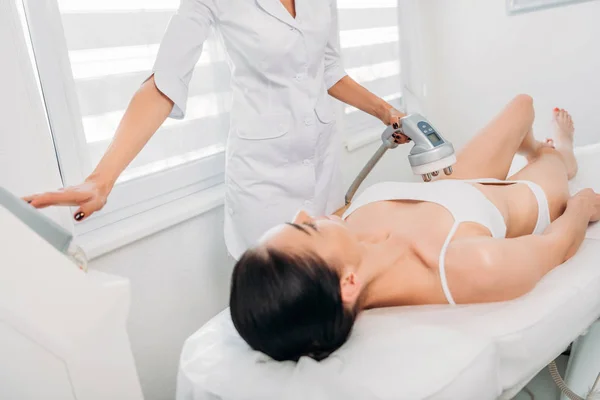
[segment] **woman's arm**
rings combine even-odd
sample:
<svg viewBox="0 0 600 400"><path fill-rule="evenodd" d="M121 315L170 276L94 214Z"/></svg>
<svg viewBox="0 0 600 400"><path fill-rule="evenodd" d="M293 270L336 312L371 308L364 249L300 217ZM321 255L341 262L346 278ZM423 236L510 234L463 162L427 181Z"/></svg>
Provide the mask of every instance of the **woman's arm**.
<svg viewBox="0 0 600 400"><path fill-rule="evenodd" d="M447 272L450 290L458 303L503 301L516 298L530 291L543 276L572 257L577 252L585 237L585 233L590 221L597 221L600 217L600 196L590 189L586 189L570 199L564 214L553 222L542 235L531 235L510 239L479 238L458 240L450 245L446 256Z"/></svg>
<svg viewBox="0 0 600 400"><path fill-rule="evenodd" d="M173 107L174 102L159 91L152 76L141 87L133 97L117 129L111 144L94 171L87 180L96 182L106 193L110 192L119 176L143 148L169 115Z"/></svg>
<svg viewBox="0 0 600 400"><path fill-rule="evenodd" d="M385 125L389 125L405 115L396 110L388 103L369 91L354 80L350 76L345 76L329 89L328 93L333 97L345 103L355 107L381 120Z"/></svg>
<svg viewBox="0 0 600 400"><path fill-rule="evenodd" d="M80 206L75 215L75 219L80 221L99 210L105 205L107 198L119 176L145 145L166 119L173 107L173 102L158 90L152 77L143 84L131 101L116 131L113 141L92 174L82 184L60 190L27 197L23 198L37 208L43 208L53 205Z"/></svg>
<svg viewBox="0 0 600 400"><path fill-rule="evenodd" d="M34 206L39 208L55 205L80 206L73 216L80 222L103 207L111 190L119 176L140 151L169 115L178 119L184 118L189 85L194 69L201 54L204 42L220 11L214 0L182 0L177 13L172 17L161 43L154 67L152 77L144 83L134 96L127 109L125 114L118 127L110 147L92 174L83 183L52 192L25 197Z"/></svg>

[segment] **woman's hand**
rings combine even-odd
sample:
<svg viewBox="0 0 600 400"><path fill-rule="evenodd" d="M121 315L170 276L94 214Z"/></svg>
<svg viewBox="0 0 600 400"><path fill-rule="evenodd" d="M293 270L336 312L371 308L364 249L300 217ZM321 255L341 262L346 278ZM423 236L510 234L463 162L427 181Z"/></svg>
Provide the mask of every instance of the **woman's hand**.
<svg viewBox="0 0 600 400"><path fill-rule="evenodd" d="M327 91L330 95L338 100L354 107L377 118L382 121L384 125L389 126L395 124L400 126L400 119L406 115L395 109L387 102L370 92L350 77L345 76ZM403 144L409 142L410 138L403 134L394 135L395 141L399 144Z"/></svg>
<svg viewBox="0 0 600 400"><path fill-rule="evenodd" d="M600 195L594 192L594 190L588 188L582 190L568 200L567 204L567 208L574 207L579 210L585 213L589 216L589 222L595 222L600 220Z"/></svg>
<svg viewBox="0 0 600 400"><path fill-rule="evenodd" d="M401 127L401 123L400 120L406 115L399 111L394 108L390 108L386 116L382 120L383 123L388 126L390 125L394 125L394 127ZM410 138L402 133L398 133L393 135L396 143L400 144L404 144L410 142L411 140Z"/></svg>
<svg viewBox="0 0 600 400"><path fill-rule="evenodd" d="M23 199L36 208L43 208L51 206L80 206L74 215L75 221L81 221L103 208L106 203L110 190L108 186L99 183L92 179L88 179L84 183L55 191L26 197Z"/></svg>

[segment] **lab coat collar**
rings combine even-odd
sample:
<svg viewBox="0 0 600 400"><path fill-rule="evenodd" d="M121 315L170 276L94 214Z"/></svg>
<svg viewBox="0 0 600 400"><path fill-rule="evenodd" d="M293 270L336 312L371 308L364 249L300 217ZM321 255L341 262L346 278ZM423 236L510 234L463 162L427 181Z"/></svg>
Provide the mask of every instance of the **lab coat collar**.
<svg viewBox="0 0 600 400"><path fill-rule="evenodd" d="M283 5L280 0L257 0L257 2L261 8L274 17L291 26L297 29L298 27L297 22ZM296 15L298 8L296 5Z"/></svg>

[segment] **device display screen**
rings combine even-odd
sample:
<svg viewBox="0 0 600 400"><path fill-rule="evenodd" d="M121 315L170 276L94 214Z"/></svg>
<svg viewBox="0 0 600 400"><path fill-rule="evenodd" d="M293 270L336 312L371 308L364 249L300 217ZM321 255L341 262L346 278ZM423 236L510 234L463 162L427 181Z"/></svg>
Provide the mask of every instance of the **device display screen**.
<svg viewBox="0 0 600 400"><path fill-rule="evenodd" d="M427 137L434 146L441 143L442 141L440 137L434 132L427 135Z"/></svg>

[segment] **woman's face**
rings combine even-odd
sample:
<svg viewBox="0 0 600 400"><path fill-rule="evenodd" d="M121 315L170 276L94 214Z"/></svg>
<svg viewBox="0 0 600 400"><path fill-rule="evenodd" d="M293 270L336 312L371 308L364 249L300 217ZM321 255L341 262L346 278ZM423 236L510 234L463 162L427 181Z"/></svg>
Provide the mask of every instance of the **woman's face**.
<svg viewBox="0 0 600 400"><path fill-rule="evenodd" d="M345 222L341 218L334 216L312 218L306 212L300 211L292 222L275 227L265 234L261 240L261 244L270 247L299 254L310 252L319 256L330 265L343 267L356 266L360 263L360 246L356 237L347 227Z"/></svg>

